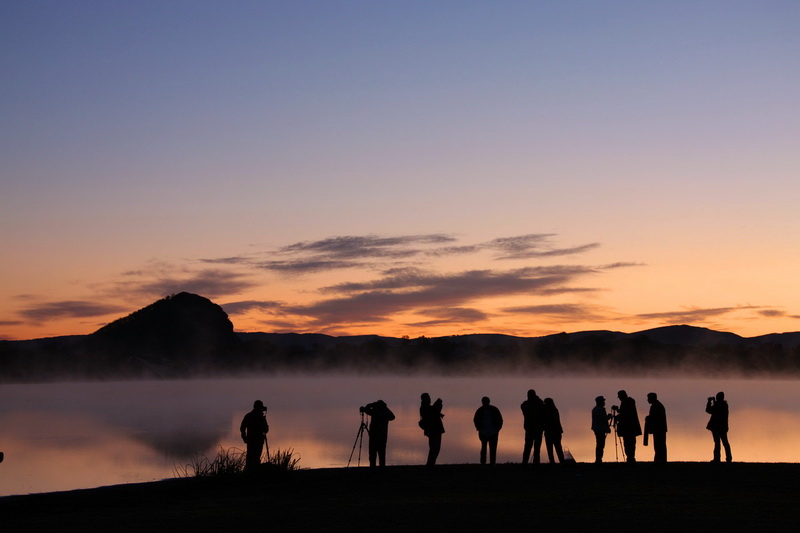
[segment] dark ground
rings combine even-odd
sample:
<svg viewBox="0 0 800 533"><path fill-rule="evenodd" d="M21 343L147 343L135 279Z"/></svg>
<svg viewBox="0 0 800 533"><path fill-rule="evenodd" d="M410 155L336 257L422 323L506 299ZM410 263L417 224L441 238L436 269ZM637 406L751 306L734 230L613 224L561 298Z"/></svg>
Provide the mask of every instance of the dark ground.
<svg viewBox="0 0 800 533"><path fill-rule="evenodd" d="M578 531L620 529L643 532L660 531L796 531L800 522L800 464L778 464L640 463L630 468L625 463L525 466L517 464L489 466L471 465L443 465L431 470L414 466L389 467L375 472L367 468L321 469L274 473L260 478L177 479L66 492L0 498L0 528L1 532L166 531L230 531L235 533L254 531L456 531Z"/></svg>

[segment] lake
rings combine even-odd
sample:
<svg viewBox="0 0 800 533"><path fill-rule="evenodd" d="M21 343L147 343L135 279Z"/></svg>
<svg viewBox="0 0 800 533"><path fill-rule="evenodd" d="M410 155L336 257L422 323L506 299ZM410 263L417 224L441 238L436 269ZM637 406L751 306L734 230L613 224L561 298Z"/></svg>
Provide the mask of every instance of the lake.
<svg viewBox="0 0 800 533"><path fill-rule="evenodd" d="M498 462L520 462L524 435L520 405L530 387L542 398L552 397L560 411L564 432L563 443L580 463L594 460L594 437L590 429L590 414L596 395L605 395L608 408L617 403L616 392L623 388L636 400L641 422L649 410L645 394L655 391L666 408L669 426L667 441L670 461L710 461L713 445L704 410L706 398L724 390L730 406L730 441L735 462L797 462L800 457L800 388L792 380L552 377L291 376L221 379L0 385L0 449L6 456L0 467L0 495L23 494L174 478L176 465L184 465L196 454L215 455L220 446L243 448L237 427L256 398L268 405L269 449L294 449L303 468L346 467L361 423L359 407L382 398L398 417L389 425L388 465L424 464L428 444L417 424L420 392L444 399L445 429L439 463L479 463L479 442L471 420L484 395L502 411L505 423L499 437ZM653 451L638 441L637 460L651 462ZM613 432L606 445L605 461L616 461ZM367 439L365 435L360 465L368 465ZM358 465L358 445L351 465Z"/></svg>

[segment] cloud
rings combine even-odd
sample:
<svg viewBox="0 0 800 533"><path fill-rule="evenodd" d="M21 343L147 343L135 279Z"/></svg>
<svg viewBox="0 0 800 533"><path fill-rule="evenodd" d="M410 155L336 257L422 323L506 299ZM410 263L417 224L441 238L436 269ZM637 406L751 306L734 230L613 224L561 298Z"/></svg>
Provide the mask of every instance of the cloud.
<svg viewBox="0 0 800 533"><path fill-rule="evenodd" d="M307 274L322 271L338 270L363 267L364 263L356 261L339 261L320 259L311 259L309 260L266 261L258 263L258 268L292 274Z"/></svg>
<svg viewBox="0 0 800 533"><path fill-rule="evenodd" d="M401 258L420 254L421 250L416 246L454 242L455 238L451 236L442 234L430 234L428 235L419 235L392 237L383 237L371 235L365 236L339 236L316 241L295 243L284 247L278 250L282 253L294 254L299 253L329 258L348 259L379 258Z"/></svg>
<svg viewBox="0 0 800 533"><path fill-rule="evenodd" d="M737 311L751 309L760 309L756 306L737 306L733 307L707 308L692 308L676 311L651 313L637 314L634 318L649 320L659 320L669 324L700 323L704 322L711 318L717 317Z"/></svg>
<svg viewBox="0 0 800 533"><path fill-rule="evenodd" d="M18 313L28 320L38 323L50 320L68 318L89 318L105 316L110 314L126 312L130 309L116 305L104 304L82 300L67 300L63 301L48 302L23 309Z"/></svg>
<svg viewBox="0 0 800 533"><path fill-rule="evenodd" d="M757 311L757 313L762 316L769 318L785 317L788 314L784 311L775 309L765 309Z"/></svg>
<svg viewBox="0 0 800 533"><path fill-rule="evenodd" d="M600 311L597 306L569 303L561 304L549 304L525 306L506 308L502 309L503 312L514 314L531 314L541 319L566 320L594 320L607 318L608 314Z"/></svg>
<svg viewBox="0 0 800 533"><path fill-rule="evenodd" d="M421 315L433 317L433 320L406 324L412 327L427 327L459 323L473 323L483 321L490 317L489 315L482 311L472 308L455 307L455 308L428 309L419 311Z"/></svg>
<svg viewBox="0 0 800 533"><path fill-rule="evenodd" d="M253 310L259 310L263 311L278 310L283 307L283 303L272 301L266 301L249 300L245 301L233 302L221 304L221 307L229 314L241 314Z"/></svg>
<svg viewBox="0 0 800 533"><path fill-rule="evenodd" d="M237 272L219 269L209 269L198 271L191 271L187 269L164 268L160 266L153 269L128 273L129 276L145 277L150 279L120 282L116 284L117 288L131 294L158 298L182 292L188 292L198 294L212 299L239 294L243 291L260 285L247 275Z"/></svg>
<svg viewBox="0 0 800 533"><path fill-rule="evenodd" d="M344 283L325 288L323 292L345 294L343 297L324 300L305 306L288 307L287 311L312 318L320 324L332 324L346 322L366 323L386 320L394 314L434 308L458 308L476 300L506 296L539 296L577 290L567 285L581 276L598 272L596 267L573 265L560 265L545 267L529 267L504 271L490 270L475 270L449 274L442 274L413 268L389 270L384 277L373 281Z"/></svg>
<svg viewBox="0 0 800 533"><path fill-rule="evenodd" d="M485 244L486 248L492 249L499 253L498 259L504 260L515 259L525 259L551 257L580 254L598 247L600 243L592 243L566 248L556 248L551 246L549 242L555 234L530 234L526 235L496 239Z"/></svg>

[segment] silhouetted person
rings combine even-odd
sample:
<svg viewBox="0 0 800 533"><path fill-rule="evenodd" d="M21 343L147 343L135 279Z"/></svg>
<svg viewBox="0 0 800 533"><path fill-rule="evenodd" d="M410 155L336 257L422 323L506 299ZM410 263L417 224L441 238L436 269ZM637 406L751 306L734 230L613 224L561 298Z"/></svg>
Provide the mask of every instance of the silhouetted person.
<svg viewBox="0 0 800 533"><path fill-rule="evenodd" d="M382 399L364 406L364 412L371 417L369 428L369 455L370 467L375 467L377 462L381 467L385 466L386 452L386 448L388 436L388 426L389 422L395 419L395 416Z"/></svg>
<svg viewBox="0 0 800 533"><path fill-rule="evenodd" d="M490 399L487 397L483 397L481 407L477 409L473 418L473 422L478 433L481 444L480 460L481 464L486 464L487 460L487 445L489 449L489 461L491 465L496 464L496 456L499 433L503 424L503 419L499 410L496 406L490 405Z"/></svg>
<svg viewBox="0 0 800 533"><path fill-rule="evenodd" d="M653 437L654 463L667 462L667 448L666 443L667 423L665 407L657 398L657 394L653 392L647 394L647 400L650 405L649 415L645 417L645 440L650 433Z"/></svg>
<svg viewBox="0 0 800 533"><path fill-rule="evenodd" d="M710 419L707 425L707 429L711 431L714 441L714 457L712 462L720 462L721 457L720 442L724 446L726 457L726 462L732 462L731 449L727 438L728 428L729 408L727 403L724 398L724 392L718 392L715 398L709 396L706 406L706 412L711 415Z"/></svg>
<svg viewBox="0 0 800 533"><path fill-rule="evenodd" d="M261 400L256 400L253 405L253 409L244 416L240 426L241 437L247 445L245 468L248 471L252 471L261 464L261 456L267 433L269 429L265 415L267 409Z"/></svg>
<svg viewBox="0 0 800 533"><path fill-rule="evenodd" d="M554 403L553 398L544 398L544 436L549 462L555 465L554 452L554 448L560 464L564 464L564 456L561 442L562 440L563 429L560 422L560 414Z"/></svg>
<svg viewBox="0 0 800 533"><path fill-rule="evenodd" d="M636 443L636 437L642 434L641 426L639 420L635 400L627 395L626 391L620 389L618 396L620 403L617 416L617 434L622 437L627 462L631 463L635 463Z"/></svg>
<svg viewBox="0 0 800 533"><path fill-rule="evenodd" d="M423 429L424 435L428 437L429 451L426 466L430 467L434 466L438 457L441 447L442 435L445 431L442 420L445 415L441 413L443 404L441 398L438 398L432 405L430 396L427 392L421 395L420 416L419 426Z"/></svg>
<svg viewBox="0 0 800 533"><path fill-rule="evenodd" d="M533 464L539 464L542 439L544 427L544 405L541 399L536 394L535 390L532 389L527 392L527 399L520 405L523 415L524 421L525 437L522 463L527 464L529 460L531 451L533 448Z"/></svg>
<svg viewBox="0 0 800 533"><path fill-rule="evenodd" d="M592 421L591 430L594 432L596 440L595 457L595 463L602 463L606 438L610 431L609 422L610 416L606 411L605 406L606 400L602 395L595 398L596 404L592 411Z"/></svg>

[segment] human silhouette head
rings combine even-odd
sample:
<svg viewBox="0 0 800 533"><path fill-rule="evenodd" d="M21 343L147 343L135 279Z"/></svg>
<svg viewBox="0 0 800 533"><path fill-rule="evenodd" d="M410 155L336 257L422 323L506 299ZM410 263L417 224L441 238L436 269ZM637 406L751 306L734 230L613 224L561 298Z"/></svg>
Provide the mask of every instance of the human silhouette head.
<svg viewBox="0 0 800 533"><path fill-rule="evenodd" d="M595 397L596 405L601 406L601 407L605 405L605 400L604 396L599 396Z"/></svg>
<svg viewBox="0 0 800 533"><path fill-rule="evenodd" d="M533 400L536 396L536 394L535 390L531 389L527 391L527 397L529 400Z"/></svg>
<svg viewBox="0 0 800 533"><path fill-rule="evenodd" d="M648 403L652 403L651 404L657 400L657 394L653 392L651 392L647 394L647 399Z"/></svg>
<svg viewBox="0 0 800 533"><path fill-rule="evenodd" d="M253 405L253 409L256 410L266 411L267 409L261 400L256 400Z"/></svg>
<svg viewBox="0 0 800 533"><path fill-rule="evenodd" d="M721 391L716 394L716 401L724 401L725 395L723 394L725 393Z"/></svg>
<svg viewBox="0 0 800 533"><path fill-rule="evenodd" d="M430 405L431 403L431 399L429 393L422 393L421 396L421 402L426 405Z"/></svg>
<svg viewBox="0 0 800 533"><path fill-rule="evenodd" d="M545 398L544 401L543 400L545 406L550 407L555 407L554 400L551 398Z"/></svg>
<svg viewBox="0 0 800 533"><path fill-rule="evenodd" d="M627 398L628 396L625 390L621 390L619 391L618 392L618 399L623 400Z"/></svg>
<svg viewBox="0 0 800 533"><path fill-rule="evenodd" d="M485 396L484 396L481 401L483 406L488 406L490 403L490 398Z"/></svg>

